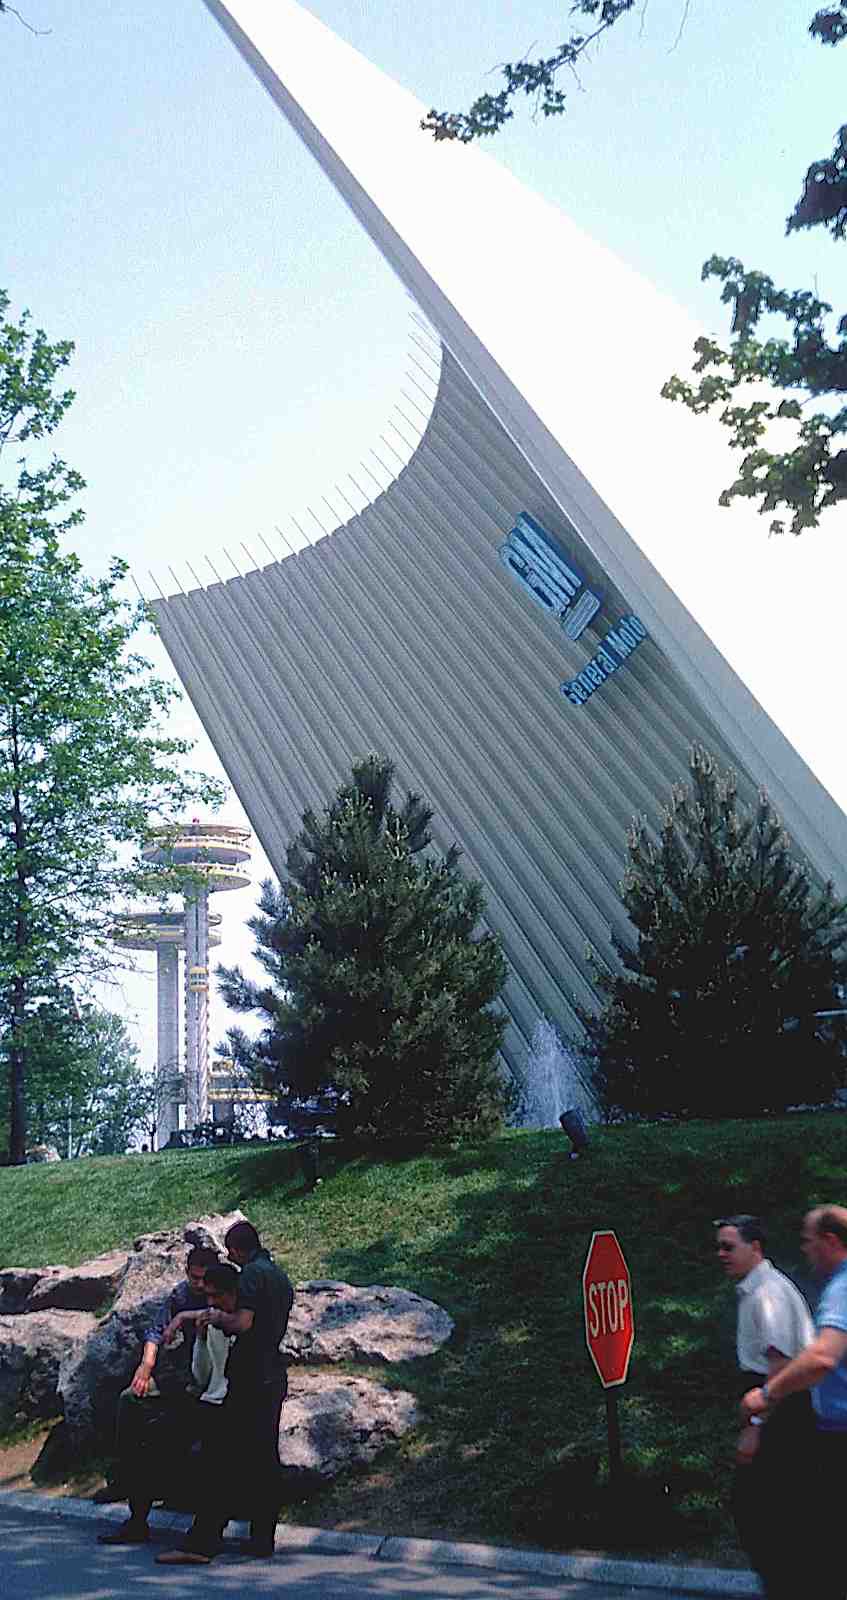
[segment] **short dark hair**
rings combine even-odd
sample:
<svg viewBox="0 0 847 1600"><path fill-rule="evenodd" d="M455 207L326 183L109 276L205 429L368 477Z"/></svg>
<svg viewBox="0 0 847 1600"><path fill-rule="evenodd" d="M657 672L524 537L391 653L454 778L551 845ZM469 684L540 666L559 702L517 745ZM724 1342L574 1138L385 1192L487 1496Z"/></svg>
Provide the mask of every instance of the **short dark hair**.
<svg viewBox="0 0 847 1600"><path fill-rule="evenodd" d="M235 1267L226 1263L217 1262L207 1268L205 1275L205 1286L219 1292L230 1293L237 1295L238 1289L239 1273Z"/></svg>
<svg viewBox="0 0 847 1600"><path fill-rule="evenodd" d="M253 1225L246 1221L239 1221L231 1226L227 1232L224 1239L225 1246L246 1253L250 1253L258 1249L260 1245L259 1235Z"/></svg>
<svg viewBox="0 0 847 1600"><path fill-rule="evenodd" d="M732 1227L736 1229L741 1239L748 1244L759 1242L764 1252L767 1240L767 1234L766 1229L761 1219L754 1215L745 1213L740 1213L714 1219L714 1226L719 1229L725 1227Z"/></svg>
<svg viewBox="0 0 847 1600"><path fill-rule="evenodd" d="M196 1246L189 1251L185 1268L201 1267L206 1268L218 1263L220 1258L217 1250L210 1247Z"/></svg>

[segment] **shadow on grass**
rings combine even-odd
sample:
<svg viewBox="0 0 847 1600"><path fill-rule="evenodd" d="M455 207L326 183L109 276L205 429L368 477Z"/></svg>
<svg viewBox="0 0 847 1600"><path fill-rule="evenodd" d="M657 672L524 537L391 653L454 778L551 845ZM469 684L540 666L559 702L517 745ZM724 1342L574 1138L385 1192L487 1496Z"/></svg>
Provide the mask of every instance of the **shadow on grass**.
<svg viewBox="0 0 847 1600"><path fill-rule="evenodd" d="M792 1118L758 1125L754 1136L746 1123L600 1130L578 1163L555 1133L504 1137L481 1148L440 1155L442 1182L455 1188L449 1203L451 1222L434 1241L410 1214L401 1230L327 1251L327 1269L335 1278L402 1283L442 1303L457 1320L457 1336L438 1356L403 1373L429 1420L381 1471L373 1492L384 1499L387 1479L393 1481L397 1516L471 1536L531 1539L559 1549L582 1543L655 1550L708 1545L724 1528L735 1427L734 1298L715 1262L712 1218L743 1209L770 1215L777 1263L796 1270L798 1221L843 1148L843 1122ZM626 1477L624 1494L612 1490L606 1480L605 1404L585 1348L581 1280L592 1231L615 1228L632 1270L636 1341L629 1382L619 1396ZM825 1156L809 1147L810 1132L830 1148ZM357 1499L366 1515L369 1487L363 1482Z"/></svg>

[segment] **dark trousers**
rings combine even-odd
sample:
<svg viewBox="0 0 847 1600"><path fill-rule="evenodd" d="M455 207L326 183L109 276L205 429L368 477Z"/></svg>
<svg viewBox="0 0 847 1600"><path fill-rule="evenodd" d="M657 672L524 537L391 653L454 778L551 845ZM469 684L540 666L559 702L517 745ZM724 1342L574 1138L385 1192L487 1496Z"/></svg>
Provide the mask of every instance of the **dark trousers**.
<svg viewBox="0 0 847 1600"><path fill-rule="evenodd" d="M847 1551L844 1534L845 1485L847 1481L847 1431L831 1432L815 1429L813 1452L813 1473L808 1483L805 1524L800 1523L805 1563L805 1586L801 1593L817 1600L843 1600L847 1589Z"/></svg>
<svg viewBox="0 0 847 1600"><path fill-rule="evenodd" d="M187 1547L211 1555L219 1548L224 1528L234 1509L246 1510L251 1524L251 1538L270 1545L283 1495L283 1473L279 1462L278 1443L281 1410L288 1384L284 1375L262 1384L231 1390L221 1407L207 1405L201 1409L218 1414L208 1420L202 1445L199 1507L186 1540Z"/></svg>
<svg viewBox="0 0 847 1600"><path fill-rule="evenodd" d="M808 1582L808 1557L817 1524L817 1516L809 1525L804 1504L815 1468L816 1432L808 1394L796 1394L780 1403L759 1430L759 1447L751 1462L736 1467L733 1489L733 1511L740 1540L753 1566L761 1577L768 1600L801 1600L804 1595L822 1600L821 1592Z"/></svg>
<svg viewBox="0 0 847 1600"><path fill-rule="evenodd" d="M167 1425L168 1403L161 1395L139 1398L128 1387L119 1397L116 1424L116 1446L121 1484L126 1489L130 1512L134 1519L145 1521L151 1508L160 1475L160 1466L165 1453L164 1436Z"/></svg>

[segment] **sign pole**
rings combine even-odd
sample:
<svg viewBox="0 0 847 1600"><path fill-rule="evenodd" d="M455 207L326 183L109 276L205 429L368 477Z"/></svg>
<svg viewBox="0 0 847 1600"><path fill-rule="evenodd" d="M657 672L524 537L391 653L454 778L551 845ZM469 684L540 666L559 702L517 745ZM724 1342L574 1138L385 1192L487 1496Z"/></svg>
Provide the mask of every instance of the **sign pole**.
<svg viewBox="0 0 847 1600"><path fill-rule="evenodd" d="M621 1441L617 1393L617 1388L607 1388L605 1392L608 1444L609 1475L612 1487L617 1486L621 1473Z"/></svg>
<svg viewBox="0 0 847 1600"><path fill-rule="evenodd" d="M606 1408L609 1475L611 1486L619 1488L622 1477L621 1440L617 1390L626 1380L634 1338L631 1279L626 1261L615 1233L609 1229L593 1233L583 1273L583 1298L586 1338L589 1353L604 1389Z"/></svg>

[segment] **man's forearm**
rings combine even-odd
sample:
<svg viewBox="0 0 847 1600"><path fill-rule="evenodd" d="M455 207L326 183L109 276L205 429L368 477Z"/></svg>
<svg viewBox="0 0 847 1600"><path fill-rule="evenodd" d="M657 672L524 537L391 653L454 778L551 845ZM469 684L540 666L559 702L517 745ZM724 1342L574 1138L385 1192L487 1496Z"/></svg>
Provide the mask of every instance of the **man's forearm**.
<svg viewBox="0 0 847 1600"><path fill-rule="evenodd" d="M151 1374L157 1362L159 1347L158 1343L149 1340L144 1343L142 1356L140 1364L141 1368Z"/></svg>
<svg viewBox="0 0 847 1600"><path fill-rule="evenodd" d="M248 1331L252 1326L254 1318L253 1310L241 1309L230 1312L220 1310L212 1312L210 1319L213 1325L228 1335L236 1335Z"/></svg>
<svg viewBox="0 0 847 1600"><path fill-rule="evenodd" d="M802 1392L816 1386L833 1368L835 1364L831 1356L812 1345L803 1351L784 1366L768 1382L768 1402L776 1403L794 1393Z"/></svg>

